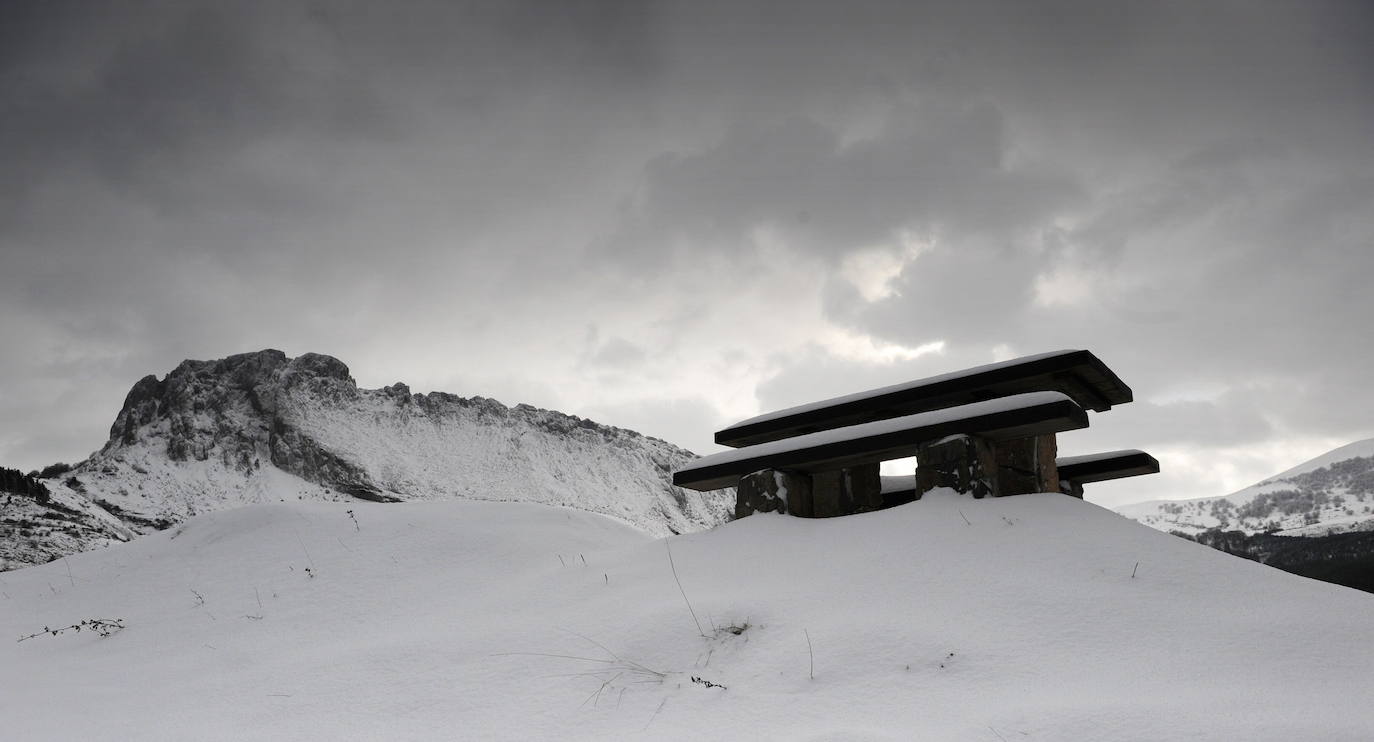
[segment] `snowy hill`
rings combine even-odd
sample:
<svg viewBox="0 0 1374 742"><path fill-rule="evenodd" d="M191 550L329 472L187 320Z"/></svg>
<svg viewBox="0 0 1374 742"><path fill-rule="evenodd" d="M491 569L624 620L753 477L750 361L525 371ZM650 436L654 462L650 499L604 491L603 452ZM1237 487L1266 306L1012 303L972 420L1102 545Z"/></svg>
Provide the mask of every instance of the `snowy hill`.
<svg viewBox="0 0 1374 742"><path fill-rule="evenodd" d="M1365 740L1374 738L1374 707L1367 700L1374 655L1374 595L1296 577L1152 530L1089 503L1055 494L972 500L937 491L914 503L879 512L819 521L759 514L704 532L657 540L616 521L586 512L528 504L461 501L392 504L289 503L202 514L167 532L0 576L0 624L13 638L0 643L0 686L5 687L4 737L31 740L223 739L772 740ZM88 630L12 640L89 619L121 620L125 628L103 638Z"/></svg>
<svg viewBox="0 0 1374 742"><path fill-rule="evenodd" d="M1353 531L1374 530L1374 438L1342 446L1264 481L1227 496L1178 501L1150 501L1117 508L1117 512L1155 528L1194 534L1212 529L1235 530L1250 534L1266 532L1292 536L1312 536Z"/></svg>
<svg viewBox="0 0 1374 742"><path fill-rule="evenodd" d="M0 554L12 567L170 527L196 514L251 504L298 500L388 501L468 498L566 505L613 516L655 535L699 530L725 521L732 510L733 498L725 492L700 493L671 486L671 472L696 456L661 440L556 412L442 393L413 394L403 383L377 390L359 389L343 363L329 356L308 353L292 360L279 351L267 350L213 361L186 361L161 380L149 375L133 386L103 448L71 470L45 480L54 500L81 511L61 524L47 524L8 510L0 520ZM35 528L18 526L19 520L40 524Z"/></svg>

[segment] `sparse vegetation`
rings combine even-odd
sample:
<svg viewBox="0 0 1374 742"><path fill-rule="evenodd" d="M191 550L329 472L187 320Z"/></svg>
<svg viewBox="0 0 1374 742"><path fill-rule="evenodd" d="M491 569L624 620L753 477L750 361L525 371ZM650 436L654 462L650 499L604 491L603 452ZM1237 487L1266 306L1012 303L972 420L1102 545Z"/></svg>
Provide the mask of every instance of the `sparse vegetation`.
<svg viewBox="0 0 1374 742"><path fill-rule="evenodd" d="M622 689L629 684L662 682L670 673L652 669L640 663L623 658L603 644L583 635L569 632L596 647L607 655L607 657L589 657L580 655L534 652L512 652L498 653L492 656L524 656L568 660L599 665L599 667L580 672L572 673L570 677L589 677L602 681L593 693L583 701L584 705L589 702L595 706L603 693L618 682L622 683Z"/></svg>
<svg viewBox="0 0 1374 742"><path fill-rule="evenodd" d="M39 504L47 504L50 500L50 492L46 485L32 474L25 474L19 470L6 468L0 468L0 491L9 492L34 498Z"/></svg>
<svg viewBox="0 0 1374 742"><path fill-rule="evenodd" d="M1249 534L1236 530L1213 529L1192 535L1177 531L1170 533L1234 555L1246 558L1296 574L1374 593L1374 532L1356 532L1311 536L1281 536L1270 533Z"/></svg>
<svg viewBox="0 0 1374 742"><path fill-rule="evenodd" d="M699 635L704 638L708 638L701 626L696 613L682 585L673 560L670 543L664 538L665 547L668 553L668 557L673 576L692 617L698 629Z"/></svg>
<svg viewBox="0 0 1374 742"><path fill-rule="evenodd" d="M54 636L70 631L79 633L84 629L95 633L102 637L107 637L126 628L122 619L108 619L95 618L84 620L68 626L57 628L44 627L41 631L18 638L19 642L45 635Z"/></svg>
<svg viewBox="0 0 1374 742"><path fill-rule="evenodd" d="M47 466L37 473L37 479L53 479L69 472L74 468L73 465L62 462L58 462Z"/></svg>

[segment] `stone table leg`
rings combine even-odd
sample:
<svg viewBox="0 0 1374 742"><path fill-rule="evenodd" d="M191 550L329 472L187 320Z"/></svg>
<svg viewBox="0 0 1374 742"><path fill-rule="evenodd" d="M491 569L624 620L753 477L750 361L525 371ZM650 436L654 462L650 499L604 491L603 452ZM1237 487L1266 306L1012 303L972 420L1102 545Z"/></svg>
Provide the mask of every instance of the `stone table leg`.
<svg viewBox="0 0 1374 742"><path fill-rule="evenodd" d="M741 477L736 489L735 519L741 518L756 512L772 512L789 513L803 517L813 517L811 476L802 473L765 469Z"/></svg>
<svg viewBox="0 0 1374 742"><path fill-rule="evenodd" d="M916 486L916 499L935 488L944 487L979 498L997 493L999 469L995 451L990 441L972 435L956 435L921 446L917 451Z"/></svg>

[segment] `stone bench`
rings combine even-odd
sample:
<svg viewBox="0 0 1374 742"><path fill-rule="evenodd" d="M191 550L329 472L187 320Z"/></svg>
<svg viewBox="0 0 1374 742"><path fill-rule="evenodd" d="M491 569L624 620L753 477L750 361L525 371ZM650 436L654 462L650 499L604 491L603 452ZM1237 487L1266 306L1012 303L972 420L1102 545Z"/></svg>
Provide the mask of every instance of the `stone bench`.
<svg viewBox="0 0 1374 742"><path fill-rule="evenodd" d="M1129 449L1072 457L1064 457L1057 460L1057 467L1060 478L1060 489L1067 494L1083 498L1083 484L1156 473L1160 471L1159 462L1152 456L1140 450Z"/></svg>
<svg viewBox="0 0 1374 742"><path fill-rule="evenodd" d="M702 491L737 486L736 517L759 511L777 510L807 517L824 517L882 508L879 462L916 455L918 462L918 489L947 486L979 496L1060 489L1054 469L1054 434L1088 426L1086 411L1066 394L1044 390L794 436L709 455L674 473L673 484Z"/></svg>
<svg viewBox="0 0 1374 742"><path fill-rule="evenodd" d="M1088 350L1063 350L1010 360L784 409L741 421L715 433L716 443L738 449L708 456L675 473L673 483L698 490L737 486L737 517L754 511L783 509L798 515L820 517L872 510L907 502L938 486L979 497L1066 490L1081 495L1081 480L1061 487L1057 463L1057 433L1087 426L1086 409L1101 412L1133 400L1133 392L1100 360ZM916 475L900 486L884 486L879 476L879 462L915 455ZM1009 422L1018 415L1025 423Z"/></svg>

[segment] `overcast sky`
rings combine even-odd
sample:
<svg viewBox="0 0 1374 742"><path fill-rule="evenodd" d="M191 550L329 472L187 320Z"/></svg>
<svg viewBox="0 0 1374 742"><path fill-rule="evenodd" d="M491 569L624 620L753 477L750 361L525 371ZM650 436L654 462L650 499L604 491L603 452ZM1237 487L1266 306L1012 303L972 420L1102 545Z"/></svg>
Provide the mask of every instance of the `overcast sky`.
<svg viewBox="0 0 1374 742"><path fill-rule="evenodd" d="M713 429L766 410L1059 347L1091 349L1135 389L1136 402L1093 417L1091 429L1060 436L1061 454L1139 446L1161 459L1164 474L1089 487L1089 499L1103 504L1224 494L1341 444L1374 435L1374 291L1374 4L1358 0L1273 2L605 3L4 2L0 13L0 465L29 469L83 458L101 445L130 385L144 374L167 374L179 362L266 348L337 355L365 388L393 383L552 408L639 430L708 453Z"/></svg>

